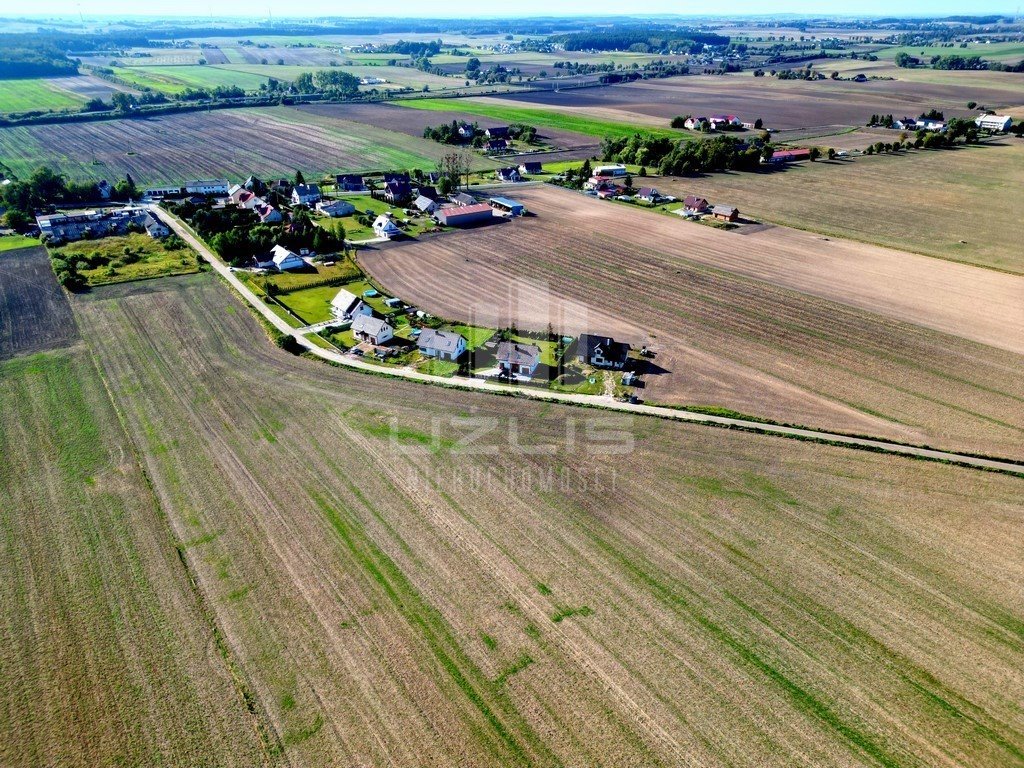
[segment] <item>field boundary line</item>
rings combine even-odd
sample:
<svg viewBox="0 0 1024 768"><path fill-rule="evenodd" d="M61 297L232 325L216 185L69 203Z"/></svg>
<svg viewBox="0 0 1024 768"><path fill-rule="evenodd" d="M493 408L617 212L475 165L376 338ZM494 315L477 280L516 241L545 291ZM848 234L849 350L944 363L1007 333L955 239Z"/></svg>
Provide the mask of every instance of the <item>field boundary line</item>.
<svg viewBox="0 0 1024 768"><path fill-rule="evenodd" d="M704 414L661 406L620 402L604 396L534 390L491 382L485 379L458 377L445 378L411 370L389 369L319 347L269 309L212 251L190 228L174 215L160 208L171 228L213 266L215 271L250 304L253 309L277 331L295 339L305 352L332 364L377 375L408 380L430 385L607 410L674 420L894 455L1014 475L1024 478L1024 462L1002 457L984 457L921 446L914 446L872 437L855 436L819 429L771 424L747 419Z"/></svg>

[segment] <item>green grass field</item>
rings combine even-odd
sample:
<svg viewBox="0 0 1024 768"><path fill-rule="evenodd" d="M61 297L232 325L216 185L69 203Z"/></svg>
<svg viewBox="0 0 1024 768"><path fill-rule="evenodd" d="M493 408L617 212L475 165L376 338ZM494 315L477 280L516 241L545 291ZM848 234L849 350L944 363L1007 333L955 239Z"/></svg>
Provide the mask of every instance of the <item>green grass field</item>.
<svg viewBox="0 0 1024 768"><path fill-rule="evenodd" d="M923 58L926 62L933 56L944 56L957 55L967 57L978 56L985 60L1013 63L1024 59L1024 45L1018 42L989 43L969 43L966 48L961 48L958 43L952 47L932 46L896 46L882 49L876 52L879 59L894 60L897 54L902 52L914 57Z"/></svg>
<svg viewBox="0 0 1024 768"><path fill-rule="evenodd" d="M0 113L72 109L79 107L87 101L84 97L61 88L43 78L36 79L16 79L0 80Z"/></svg>
<svg viewBox="0 0 1024 768"><path fill-rule="evenodd" d="M668 128L638 127L627 123L603 120L577 115L565 114L552 110L516 107L482 103L471 98L461 99L425 99L405 100L400 102L402 106L431 111L469 113L509 123L520 122L538 127L569 131L600 138L609 137L627 137L640 132L677 139L687 138L689 134Z"/></svg>
<svg viewBox="0 0 1024 768"><path fill-rule="evenodd" d="M9 235L5 236L0 236L0 252L13 250L35 246L39 244L39 239L20 235Z"/></svg>

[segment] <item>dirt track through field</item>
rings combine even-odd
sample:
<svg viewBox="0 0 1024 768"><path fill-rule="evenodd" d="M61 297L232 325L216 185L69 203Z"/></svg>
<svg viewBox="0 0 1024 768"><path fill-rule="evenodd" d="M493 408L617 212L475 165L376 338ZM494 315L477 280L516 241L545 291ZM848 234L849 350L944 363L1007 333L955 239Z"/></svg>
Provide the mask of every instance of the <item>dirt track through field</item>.
<svg viewBox="0 0 1024 768"><path fill-rule="evenodd" d="M1016 541L1020 480L949 467L653 420L615 417L553 405L440 389L339 370L274 349L244 306L216 279L171 282L161 291L76 303L78 315L174 530L291 765L789 765L1002 765L1024 756L1024 696L1018 674L1024 652L1011 620L1024 606L1016 587L1024 572ZM614 455L584 427L592 419L630 437ZM482 424L486 429L474 443L460 443Z"/></svg>
<svg viewBox="0 0 1024 768"><path fill-rule="evenodd" d="M548 187L523 187L513 193L537 216L493 226L360 253L360 261L387 289L441 317L504 325L512 317L520 326L543 330L549 322L572 333L582 330L621 336L635 345L654 342L663 374L649 376L647 397L661 401L720 406L790 422L1019 456L1024 430L1022 385L1011 372L1020 365L1024 342L1024 315L1021 278L856 243L835 241L779 227L742 236ZM636 232L655 246L638 246Z"/></svg>

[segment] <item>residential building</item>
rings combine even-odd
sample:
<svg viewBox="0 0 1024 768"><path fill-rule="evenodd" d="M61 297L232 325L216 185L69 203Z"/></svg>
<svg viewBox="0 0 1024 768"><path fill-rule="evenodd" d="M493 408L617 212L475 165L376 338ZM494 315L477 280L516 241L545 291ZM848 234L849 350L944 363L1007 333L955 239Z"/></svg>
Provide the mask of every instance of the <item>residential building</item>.
<svg viewBox="0 0 1024 768"><path fill-rule="evenodd" d="M476 134L476 130L474 126L467 123L460 123L457 130L459 137L464 140L472 140Z"/></svg>
<svg viewBox="0 0 1024 768"><path fill-rule="evenodd" d="M384 197L391 205L397 205L407 202L411 197L411 185L408 180L397 179L385 182L384 189Z"/></svg>
<svg viewBox="0 0 1024 768"><path fill-rule="evenodd" d="M391 239L402 234L401 230L387 214L379 214L373 223L372 227L376 236L380 238Z"/></svg>
<svg viewBox="0 0 1024 768"><path fill-rule="evenodd" d="M997 131L1005 132L1009 130L1013 123L1012 117L1003 115L981 115L975 119L976 126L994 132Z"/></svg>
<svg viewBox="0 0 1024 768"><path fill-rule="evenodd" d="M450 194L448 199L457 205L464 206L476 205L479 201L470 194L463 192Z"/></svg>
<svg viewBox="0 0 1024 768"><path fill-rule="evenodd" d="M458 333L427 328L422 330L417 340L417 347L422 355L445 360L455 361L466 351L466 339Z"/></svg>
<svg viewBox="0 0 1024 768"><path fill-rule="evenodd" d="M521 175L534 175L543 173L543 166L541 162L530 161L519 164L519 171Z"/></svg>
<svg viewBox="0 0 1024 768"><path fill-rule="evenodd" d="M278 270L283 271L294 269L301 269L307 266L306 262L297 254L278 244L273 247L271 251L273 264Z"/></svg>
<svg viewBox="0 0 1024 768"><path fill-rule="evenodd" d="M144 198L154 200L158 200L168 198L175 198L183 195L183 189L179 186L168 186L164 187L146 188L143 193Z"/></svg>
<svg viewBox="0 0 1024 768"><path fill-rule="evenodd" d="M639 190L636 195L637 199L651 204L655 203L660 199L660 195L655 188L645 187Z"/></svg>
<svg viewBox="0 0 1024 768"><path fill-rule="evenodd" d="M424 213L430 214L438 209L439 205L435 200L421 194L414 200L413 205L416 209Z"/></svg>
<svg viewBox="0 0 1024 768"><path fill-rule="evenodd" d="M509 130L508 126L497 126L486 129L485 134L488 139L507 139L509 136Z"/></svg>
<svg viewBox="0 0 1024 768"><path fill-rule="evenodd" d="M326 201L320 200L315 207L318 212L329 217L341 217L350 215L355 212L355 206L347 201L339 200Z"/></svg>
<svg viewBox="0 0 1024 768"><path fill-rule="evenodd" d="M477 203L472 205L448 207L438 209L434 214L435 219L441 224L451 226L467 226L491 220L494 215L491 206L485 203Z"/></svg>
<svg viewBox="0 0 1024 768"><path fill-rule="evenodd" d="M596 177L619 177L627 175L627 170L625 165L619 164L612 164L608 165L602 165L594 169L593 174Z"/></svg>
<svg viewBox="0 0 1024 768"><path fill-rule="evenodd" d="M705 198L690 195L684 198L684 211L691 214L701 214L706 213L711 206Z"/></svg>
<svg viewBox="0 0 1024 768"><path fill-rule="evenodd" d="M337 191L354 192L359 192L366 191L365 183L361 175L351 174L344 174L335 176Z"/></svg>
<svg viewBox="0 0 1024 768"><path fill-rule="evenodd" d="M184 189L187 194L216 195L227 195L231 186L227 179L209 179L199 180L187 180L184 185Z"/></svg>
<svg viewBox="0 0 1024 768"><path fill-rule="evenodd" d="M617 342L610 337L587 334L581 334L577 340L577 358L582 362L596 367L620 370L627 364L630 347L628 343Z"/></svg>
<svg viewBox="0 0 1024 768"><path fill-rule="evenodd" d="M342 288L334 297L331 302L331 311L334 316L340 320L345 321L352 321L356 316L363 315L372 315L372 309L360 298L354 294Z"/></svg>
<svg viewBox="0 0 1024 768"><path fill-rule="evenodd" d="M280 212L274 207L265 203L253 209L262 224L271 224L281 222L283 218Z"/></svg>
<svg viewBox="0 0 1024 768"><path fill-rule="evenodd" d="M292 190L291 197L291 201L293 205L312 205L318 202L322 199L321 192L319 186L315 184L296 184Z"/></svg>
<svg viewBox="0 0 1024 768"><path fill-rule="evenodd" d="M710 125L710 122L708 118L704 116L700 116L698 117L689 117L684 122L684 127L689 130L700 130L703 123Z"/></svg>
<svg viewBox="0 0 1024 768"><path fill-rule="evenodd" d="M353 319L351 329L355 338L360 341L370 343L376 346L382 345L394 337L394 328L383 320L370 315L360 314Z"/></svg>
<svg viewBox="0 0 1024 768"><path fill-rule="evenodd" d="M496 171L496 175L499 180L503 182L508 182L517 183L522 180L517 167L507 167L505 168L501 168Z"/></svg>
<svg viewBox="0 0 1024 768"><path fill-rule="evenodd" d="M504 139L493 139L486 142L485 148L488 153L498 153L505 152L508 148L508 142Z"/></svg>
<svg viewBox="0 0 1024 768"><path fill-rule="evenodd" d="M540 361L540 349L536 346L510 341L503 341L498 344L497 353L497 360L499 368L506 374L530 377L535 373Z"/></svg>
<svg viewBox="0 0 1024 768"><path fill-rule="evenodd" d="M45 215L36 217L36 222L42 236L55 243L76 241L88 237L100 237L126 234L131 231L145 230L153 238L162 238L170 234L170 230L155 216L147 208L131 206L118 209L101 211L91 210Z"/></svg>
<svg viewBox="0 0 1024 768"><path fill-rule="evenodd" d="M243 190L237 195L236 205L242 209L252 210L261 205L265 202L251 191Z"/></svg>
<svg viewBox="0 0 1024 768"><path fill-rule="evenodd" d="M739 220L739 210L735 207L724 205L716 205L711 209L714 219L735 222Z"/></svg>

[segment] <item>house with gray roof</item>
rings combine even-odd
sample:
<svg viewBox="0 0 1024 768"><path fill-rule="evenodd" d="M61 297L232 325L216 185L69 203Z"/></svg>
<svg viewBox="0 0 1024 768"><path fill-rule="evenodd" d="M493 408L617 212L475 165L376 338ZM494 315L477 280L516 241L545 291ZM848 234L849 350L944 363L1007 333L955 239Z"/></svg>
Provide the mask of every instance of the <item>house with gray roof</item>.
<svg viewBox="0 0 1024 768"><path fill-rule="evenodd" d="M622 342L617 342L610 337L590 334L581 334L577 340L577 358L582 362L596 367L621 370L627 362L630 349L630 345Z"/></svg>
<svg viewBox="0 0 1024 768"><path fill-rule="evenodd" d="M532 377L540 363L540 350L537 346L511 341L503 341L498 344L497 353L497 363L502 372L511 375L516 375Z"/></svg>
<svg viewBox="0 0 1024 768"><path fill-rule="evenodd" d="M392 339L394 334L394 328L384 320L367 315L359 315L353 320L351 328L354 336L357 340L370 343L376 346L383 344Z"/></svg>
<svg viewBox="0 0 1024 768"><path fill-rule="evenodd" d="M354 294L344 289L340 289L331 302L331 310L333 315L340 320L345 321L351 321L356 317L362 315L372 315L372 308L360 298Z"/></svg>
<svg viewBox="0 0 1024 768"><path fill-rule="evenodd" d="M422 330L417 340L417 346L421 354L425 356L454 361L458 359L466 350L466 339L458 333L427 328Z"/></svg>

